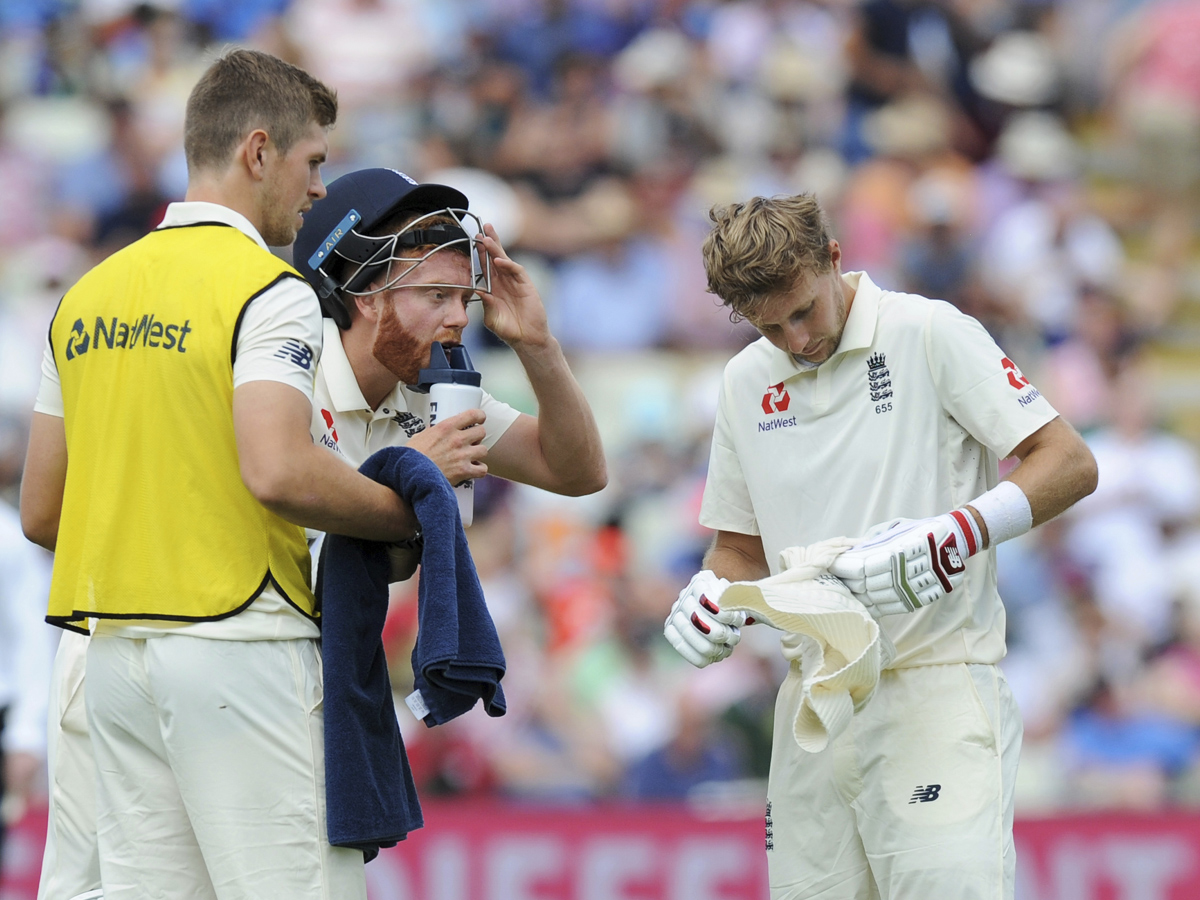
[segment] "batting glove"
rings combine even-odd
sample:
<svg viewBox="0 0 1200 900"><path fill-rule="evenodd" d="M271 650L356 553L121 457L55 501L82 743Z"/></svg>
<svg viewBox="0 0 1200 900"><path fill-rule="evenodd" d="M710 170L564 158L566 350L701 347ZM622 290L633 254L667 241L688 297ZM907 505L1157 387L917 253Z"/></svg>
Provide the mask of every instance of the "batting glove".
<svg viewBox="0 0 1200 900"><path fill-rule="evenodd" d="M711 570L702 570L694 576L689 584L678 596L665 622L664 635L678 653L694 666L701 668L728 657L740 640L740 627L746 623L746 613L722 611L717 604L719 597L730 584L726 579L718 578Z"/></svg>
<svg viewBox="0 0 1200 900"><path fill-rule="evenodd" d="M898 520L838 556L830 566L830 573L842 579L851 591L868 609L875 618L912 612L933 602L950 593L965 580L965 560L981 548L983 537L970 511L959 509L943 515L923 520Z"/></svg>

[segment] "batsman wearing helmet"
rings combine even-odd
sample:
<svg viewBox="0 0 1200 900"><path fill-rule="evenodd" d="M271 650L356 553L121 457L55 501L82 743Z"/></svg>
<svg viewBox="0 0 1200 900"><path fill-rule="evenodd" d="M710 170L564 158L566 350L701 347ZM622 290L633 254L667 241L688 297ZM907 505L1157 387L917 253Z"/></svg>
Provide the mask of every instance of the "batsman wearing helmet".
<svg viewBox="0 0 1200 900"><path fill-rule="evenodd" d="M769 873L772 899L1000 900L1014 894L1013 789L1021 737L1020 715L996 663L1005 655L1004 610L996 588L995 545L1050 519L1095 489L1096 464L1082 440L975 321L944 302L883 290L863 272L841 272L842 253L814 196L752 199L711 210L712 228L703 249L710 290L763 334L726 366L699 521L717 532L702 569L680 595L665 625L669 641L695 666L727 657L739 640L745 614L721 609L721 593L730 582L758 580L781 571L780 551L841 536L866 535L829 566L888 635L896 650L871 699L821 753L804 752L792 734L801 699L802 663L785 636L785 653L800 678L788 678L777 697L767 808ZM998 459L1012 455L1021 463L1001 482Z"/></svg>
<svg viewBox="0 0 1200 900"><path fill-rule="evenodd" d="M292 249L296 266L315 287L325 309L324 354L318 371L312 428L314 439L356 466L381 446L408 445L431 457L453 483L489 473L565 495L591 494L607 483L603 451L589 406L550 330L542 301L523 267L509 258L493 228L481 222L462 193L445 185L421 184L393 169L375 168L344 175L329 186L328 196L315 204ZM480 409L465 412L429 427L429 394L414 390L421 370L429 365L432 342L459 346L472 301L481 302L484 325L516 352L538 401L538 416L522 414L484 393Z"/></svg>
<svg viewBox="0 0 1200 900"><path fill-rule="evenodd" d="M509 259L493 229L468 210L469 200L453 187L418 183L392 169L367 169L336 179L308 213L292 248L296 267L317 291L324 314L321 358L316 370L311 421L312 440L354 468L381 447L407 445L430 456L452 483L489 473L563 494L578 495L598 491L606 482L605 460L591 411L547 325L543 304L523 268ZM52 784L49 831L38 898L84 900L102 898L92 791L95 765L83 706L87 636L66 632L56 662L50 731ZM477 300L483 305L485 323L517 352L539 401L539 416L524 415L484 393L481 409L469 411L428 428L428 396L410 387L429 362L432 343L459 344L470 302ZM393 575L398 579L412 575L420 550L403 541L393 551ZM309 530L314 567L323 531Z"/></svg>

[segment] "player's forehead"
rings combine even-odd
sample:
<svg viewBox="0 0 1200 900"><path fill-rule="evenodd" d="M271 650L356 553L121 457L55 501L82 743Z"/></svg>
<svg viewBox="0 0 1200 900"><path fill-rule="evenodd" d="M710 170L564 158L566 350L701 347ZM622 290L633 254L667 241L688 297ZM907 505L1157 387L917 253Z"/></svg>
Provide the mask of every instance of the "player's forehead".
<svg viewBox="0 0 1200 900"><path fill-rule="evenodd" d="M767 297L756 312L746 317L756 327L781 324L796 314L806 311L819 301L819 276L806 272L790 288Z"/></svg>
<svg viewBox="0 0 1200 900"><path fill-rule="evenodd" d="M396 254L397 264L408 267L401 283L414 283L418 281L427 281L433 272L470 272L471 264L467 255L451 247L441 247L429 253L427 247L424 253L420 250L406 250Z"/></svg>
<svg viewBox="0 0 1200 900"><path fill-rule="evenodd" d="M326 130L314 122L310 122L306 131L288 149L281 157L289 165L300 167L307 167L312 160L322 164L326 161L329 150L329 144Z"/></svg>
<svg viewBox="0 0 1200 900"><path fill-rule="evenodd" d="M469 300L476 294L470 285L472 276L470 261L465 255L447 248L438 251L423 259L420 252L397 255L393 263L393 279L397 267L407 267L407 271L390 285L389 294L397 298L411 293L411 289L437 291L451 296L458 294Z"/></svg>

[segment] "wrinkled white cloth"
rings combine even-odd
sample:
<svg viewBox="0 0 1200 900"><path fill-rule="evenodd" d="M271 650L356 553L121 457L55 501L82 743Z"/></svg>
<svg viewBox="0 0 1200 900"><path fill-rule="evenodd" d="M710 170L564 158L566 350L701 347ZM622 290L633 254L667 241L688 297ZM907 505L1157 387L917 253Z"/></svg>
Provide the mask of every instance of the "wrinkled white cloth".
<svg viewBox="0 0 1200 900"><path fill-rule="evenodd" d="M802 698L792 732L801 749L819 753L848 726L854 713L862 709L874 694L881 672L896 655L892 643L867 610L839 580L826 572L834 558L854 543L847 538L835 538L805 547L790 547L780 552L783 572L758 581L733 583L720 597L721 609L741 611L784 632L783 655L792 663L787 677L802 679Z"/></svg>

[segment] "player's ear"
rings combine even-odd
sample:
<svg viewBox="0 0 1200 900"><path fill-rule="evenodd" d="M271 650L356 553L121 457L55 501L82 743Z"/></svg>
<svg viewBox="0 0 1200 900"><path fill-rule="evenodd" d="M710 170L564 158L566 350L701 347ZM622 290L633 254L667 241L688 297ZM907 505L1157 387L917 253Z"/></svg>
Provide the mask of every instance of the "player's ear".
<svg viewBox="0 0 1200 900"><path fill-rule="evenodd" d="M351 296L356 312L355 318L361 318L371 323L376 323L380 317L381 303L388 302L382 294L375 293L364 296Z"/></svg>
<svg viewBox="0 0 1200 900"><path fill-rule="evenodd" d="M261 180L264 176L265 163L264 158L269 138L265 130L261 129L254 129L243 140L236 151L238 160L244 165L254 181Z"/></svg>
<svg viewBox="0 0 1200 900"><path fill-rule="evenodd" d="M829 244L831 266L836 268L840 262L841 258L840 246L835 239L830 239Z"/></svg>

